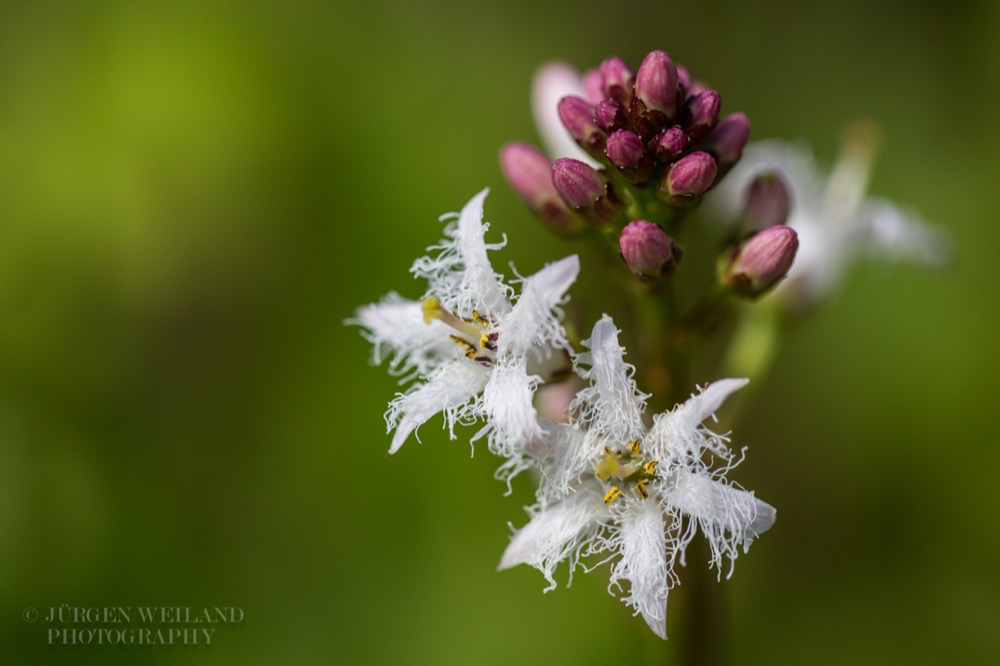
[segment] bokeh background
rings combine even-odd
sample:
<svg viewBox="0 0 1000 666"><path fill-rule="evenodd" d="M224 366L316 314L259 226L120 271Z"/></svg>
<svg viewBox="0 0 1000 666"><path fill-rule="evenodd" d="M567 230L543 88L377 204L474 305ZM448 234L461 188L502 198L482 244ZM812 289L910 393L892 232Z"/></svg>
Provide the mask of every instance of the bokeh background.
<svg viewBox="0 0 1000 666"><path fill-rule="evenodd" d="M492 475L497 460L446 438L434 421L392 458L381 413L398 386L382 369L368 366L368 344L342 320L389 290L420 296L408 264L441 233L436 219L488 184L487 217L512 240L502 256L527 274L569 250L527 215L498 172L496 150L508 139L536 140L527 104L529 79L538 64L557 57L586 68L615 53L634 63L661 47L722 91L725 111L744 110L753 120L753 137L803 138L829 163L843 126L861 117L877 122L888 140L870 191L914 208L951 231L956 259L948 270L929 273L910 266L859 265L835 300L794 327L737 437L751 452L735 477L779 508L780 519L724 584L735 664L997 663L1000 656L997 397L1000 261L996 112L1000 77L1000 4L845 0L836 3L502 2L45 2L0 4L0 663L243 664L545 664L672 663L676 642L661 643L608 592L603 569L543 596L543 578L531 568L495 573L511 522L522 524L531 486L521 482L509 498ZM23 609L60 606L238 606L246 619L217 631L210 647L51 647L42 622L24 622ZM681 631L687 601L672 595L668 631Z"/></svg>

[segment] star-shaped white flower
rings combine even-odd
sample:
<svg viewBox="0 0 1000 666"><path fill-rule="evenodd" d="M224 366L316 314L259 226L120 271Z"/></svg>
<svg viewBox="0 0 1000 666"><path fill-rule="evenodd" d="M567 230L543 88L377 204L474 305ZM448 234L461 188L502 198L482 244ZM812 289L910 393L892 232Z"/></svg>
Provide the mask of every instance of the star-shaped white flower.
<svg viewBox="0 0 1000 666"><path fill-rule="evenodd" d="M727 439L702 425L732 392L747 384L745 379L718 380L671 411L656 416L648 429L642 419L646 396L638 391L632 376L634 369L625 363L614 323L607 315L596 324L586 352L577 358L578 364L590 366L580 372L592 385L580 393L575 404L576 424L550 429L550 457L540 463L544 478L530 522L514 535L500 562L499 570L526 563L539 569L554 588L553 569L563 560L569 561L571 574L581 556L600 554L618 558L612 569L611 586L624 594L623 601L635 609L659 637L666 638L666 608L668 592L678 581L674 568L699 529L709 541L712 565L722 570L724 557L730 559L729 576L741 546L745 552L754 538L771 527L776 516L774 508L724 478L739 461L727 445Z"/></svg>
<svg viewBox="0 0 1000 666"><path fill-rule="evenodd" d="M441 220L449 220L443 241L414 263L411 272L429 282L423 301L409 301L392 292L380 302L360 308L352 322L366 329L364 335L372 344L375 363L391 356L390 371L419 381L392 401L386 414L388 430L395 430L389 453L395 453L413 432L437 413L443 413L453 439L455 424L486 419L486 425L475 438L488 434L490 447L498 455L513 456L541 440L544 434L531 402L537 384L569 370L569 345L559 320L559 304L580 270L576 255L564 258L521 280L521 295L512 301L513 291L491 267L487 252L501 248L507 243L487 244L484 239L489 225L482 221L483 203L489 189L482 190L457 214L446 215Z"/></svg>
<svg viewBox="0 0 1000 666"><path fill-rule="evenodd" d="M785 280L773 291L777 298L790 298L793 303L804 305L816 302L834 291L850 263L857 257L910 261L927 265L942 264L950 255L950 245L946 234L940 229L927 225L915 212L902 210L887 200L865 196L875 148L861 131L845 144L843 154L828 177L819 170L806 146L774 140L758 142L747 147L741 160L704 203L708 209L713 209L726 219L733 219L739 215L746 201L746 194L752 179L766 171L778 171L790 188L791 208L787 224L798 233L799 246L795 260Z"/></svg>

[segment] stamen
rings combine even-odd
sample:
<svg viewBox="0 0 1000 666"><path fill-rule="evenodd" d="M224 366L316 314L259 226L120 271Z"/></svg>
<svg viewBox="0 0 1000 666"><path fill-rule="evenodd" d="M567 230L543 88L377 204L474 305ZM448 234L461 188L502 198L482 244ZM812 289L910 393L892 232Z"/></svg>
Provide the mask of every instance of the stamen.
<svg viewBox="0 0 1000 666"><path fill-rule="evenodd" d="M647 474L651 475L655 475L655 470L658 464L658 460L652 460L644 464L643 469Z"/></svg>
<svg viewBox="0 0 1000 666"><path fill-rule="evenodd" d="M642 499L648 498L648 492L646 486L647 480L643 479L638 482L635 487Z"/></svg>
<svg viewBox="0 0 1000 666"><path fill-rule="evenodd" d="M606 446L605 446L603 450L605 455L613 457L617 457L621 454L619 452L613 451L610 447Z"/></svg>
<svg viewBox="0 0 1000 666"><path fill-rule="evenodd" d="M479 339L483 332L484 327L489 323L475 312L474 313L478 318L473 321L465 321L443 307L439 299L434 296L429 296L423 300L421 304L424 321L428 324L435 319L439 320L460 333L472 339Z"/></svg>
<svg viewBox="0 0 1000 666"><path fill-rule="evenodd" d="M636 439L628 444L627 447L629 451L636 455L641 455L641 439Z"/></svg>
<svg viewBox="0 0 1000 666"><path fill-rule="evenodd" d="M450 335L449 338L455 343L461 347L465 350L466 355L470 354L475 355L476 351L475 347L471 343L464 339L458 336L454 335Z"/></svg>
<svg viewBox="0 0 1000 666"><path fill-rule="evenodd" d="M617 487L613 486L604 497L604 503L609 504L615 500L623 495L623 491Z"/></svg>

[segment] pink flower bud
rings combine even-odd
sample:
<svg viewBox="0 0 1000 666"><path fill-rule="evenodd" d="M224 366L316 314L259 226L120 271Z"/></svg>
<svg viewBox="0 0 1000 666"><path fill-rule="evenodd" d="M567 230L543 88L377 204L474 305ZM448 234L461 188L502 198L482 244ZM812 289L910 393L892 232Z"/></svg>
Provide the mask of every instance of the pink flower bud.
<svg viewBox="0 0 1000 666"><path fill-rule="evenodd" d="M588 152L599 158L602 154L606 136L594 121L594 107L582 98L574 96L567 96L560 100L557 107L557 111L561 121L575 141Z"/></svg>
<svg viewBox="0 0 1000 666"><path fill-rule="evenodd" d="M666 52L658 50L648 54L640 66L636 76L635 89L636 98L649 110L661 112L669 119L674 117L676 110L678 91L678 70Z"/></svg>
<svg viewBox="0 0 1000 666"><path fill-rule="evenodd" d="M539 150L527 144L519 143L509 143L500 150L500 164L504 175L529 208L551 229L560 234L571 234L582 229L583 221L580 217L573 213L557 193L550 176L551 165L549 161Z"/></svg>
<svg viewBox="0 0 1000 666"><path fill-rule="evenodd" d="M600 222L608 222L614 219L622 209L622 205L606 177L583 162L567 158L556 160L551 169L551 180L557 192L570 207L580 213Z"/></svg>
<svg viewBox="0 0 1000 666"><path fill-rule="evenodd" d="M617 102L627 108L632 101L635 76L626 63L618 57L612 57L605 60L600 66L600 71L603 81L603 90L604 96Z"/></svg>
<svg viewBox="0 0 1000 666"><path fill-rule="evenodd" d="M687 95L691 85L691 78L687 68L682 65L678 64L676 66L678 77L678 85L683 96Z"/></svg>
<svg viewBox="0 0 1000 666"><path fill-rule="evenodd" d="M754 178L748 190L747 201L744 211L744 220L745 228L749 231L759 231L775 225L780 225L786 222L790 208L790 196L788 188L780 174L775 171L765 171Z"/></svg>
<svg viewBox="0 0 1000 666"><path fill-rule="evenodd" d="M688 138L684 131L679 127L675 126L668 129L663 132L657 137L654 148L657 159L663 162L670 162L680 156L686 148L688 144Z"/></svg>
<svg viewBox="0 0 1000 666"><path fill-rule="evenodd" d="M583 88L584 88L586 100L592 104L596 104L604 99L603 84L603 78L599 69L593 69L585 72L582 78Z"/></svg>
<svg viewBox="0 0 1000 666"><path fill-rule="evenodd" d="M651 156L646 152L643 142L633 133L627 130L622 129L616 131L610 135L607 141L606 152L608 159L629 179L637 183L647 180L655 167L655 163Z"/></svg>
<svg viewBox="0 0 1000 666"><path fill-rule="evenodd" d="M616 102L611 100L603 100L595 106L594 117L597 125L605 131L610 133L625 126L627 119L622 106Z"/></svg>
<svg viewBox="0 0 1000 666"><path fill-rule="evenodd" d="M699 151L686 155L670 167L660 188L660 194L676 205L693 203L695 199L709 189L714 182L717 171L716 161L707 153Z"/></svg>
<svg viewBox="0 0 1000 666"><path fill-rule="evenodd" d="M691 140L696 142L706 135L717 124L721 105L721 98L716 90L706 90L693 97L689 98L685 106L685 127Z"/></svg>
<svg viewBox="0 0 1000 666"><path fill-rule="evenodd" d="M727 287L739 295L752 298L760 295L777 284L788 272L793 262L798 246L797 234L788 226L776 225L759 232L736 247L721 267L720 280Z"/></svg>
<svg viewBox="0 0 1000 666"><path fill-rule="evenodd" d="M639 277L649 279L673 273L683 253L682 248L669 237L658 225L642 220L629 222L621 233L619 241L620 255L630 269Z"/></svg>
<svg viewBox="0 0 1000 666"><path fill-rule="evenodd" d="M737 162L742 155L742 151L748 141L750 132L750 123L745 114L738 112L729 115L722 119L705 141L705 149L715 155L720 166L728 168Z"/></svg>

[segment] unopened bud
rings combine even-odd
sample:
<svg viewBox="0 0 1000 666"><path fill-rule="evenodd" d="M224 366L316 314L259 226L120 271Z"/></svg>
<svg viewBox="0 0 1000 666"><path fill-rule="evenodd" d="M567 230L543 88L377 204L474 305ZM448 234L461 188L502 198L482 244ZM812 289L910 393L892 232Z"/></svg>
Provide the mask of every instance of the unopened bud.
<svg viewBox="0 0 1000 666"><path fill-rule="evenodd" d="M657 137L654 148L657 159L663 162L670 162L680 156L686 148L688 144L688 138L685 132L679 127L675 126L668 129L663 132Z"/></svg>
<svg viewBox="0 0 1000 666"><path fill-rule="evenodd" d="M593 69L585 72L582 78L583 88L584 88L586 100L595 105L604 99L603 82L603 77L599 69Z"/></svg>
<svg viewBox="0 0 1000 666"><path fill-rule="evenodd" d="M654 160L646 151L643 143L638 136L627 130L622 129L614 132L608 137L606 151L609 160L628 178L635 183L647 181L655 166Z"/></svg>
<svg viewBox="0 0 1000 666"><path fill-rule="evenodd" d="M600 222L608 222L614 219L622 209L622 205L606 177L583 162L567 158L556 160L551 169L551 180L556 190L565 202L576 211Z"/></svg>
<svg viewBox="0 0 1000 666"><path fill-rule="evenodd" d="M626 63L618 57L612 57L605 60L600 66L600 72L602 77L604 96L617 102L627 108L632 101L635 76Z"/></svg>
<svg viewBox="0 0 1000 666"><path fill-rule="evenodd" d="M560 100L557 107L558 114L561 121L575 141L590 154L598 158L602 155L606 136L594 121L594 107L582 98L574 96L567 96Z"/></svg>
<svg viewBox="0 0 1000 666"><path fill-rule="evenodd" d="M667 54L663 51L658 50L650 53L646 56L639 68L635 81L635 95L647 110L663 113L668 119L672 119L676 111L678 91L678 69Z"/></svg>
<svg viewBox="0 0 1000 666"><path fill-rule="evenodd" d="M797 233L788 226L776 225L763 230L737 246L720 266L720 281L738 295L752 298L760 295L777 284L788 272L793 262L798 246Z"/></svg>
<svg viewBox="0 0 1000 666"><path fill-rule="evenodd" d="M727 169L738 161L749 138L750 130L750 123L747 117L740 111L727 116L720 121L705 142L705 149L715 155L720 166Z"/></svg>
<svg viewBox="0 0 1000 666"><path fill-rule="evenodd" d="M687 95L691 85L691 78L687 68L677 63L676 68L678 76L678 85L683 96Z"/></svg>
<svg viewBox="0 0 1000 666"><path fill-rule="evenodd" d="M713 184L717 171L716 161L708 153L697 151L684 156L670 167L660 187L660 194L673 204L678 205L691 204Z"/></svg>
<svg viewBox="0 0 1000 666"><path fill-rule="evenodd" d="M790 194L782 176L775 171L767 171L756 176L749 187L746 206L744 212L744 226L749 231L759 231L777 225L781 225L786 222L790 208Z"/></svg>
<svg viewBox="0 0 1000 666"><path fill-rule="evenodd" d="M571 234L583 228L583 220L570 209L556 191L550 176L551 165L548 159L538 150L532 146L521 143L509 143L500 150L500 164L504 175L529 208L550 228L560 234Z"/></svg>
<svg viewBox="0 0 1000 666"><path fill-rule="evenodd" d="M605 131L610 133L625 126L627 119L622 106L616 102L611 100L603 100L596 105L594 112L594 118L598 126Z"/></svg>
<svg viewBox="0 0 1000 666"><path fill-rule="evenodd" d="M685 128L692 141L696 142L709 133L718 121L719 113L721 106L721 98L716 90L706 90L693 97L689 98L685 106Z"/></svg>
<svg viewBox="0 0 1000 666"><path fill-rule="evenodd" d="M702 81L696 80L692 80L689 85L687 91L688 98L694 97L710 89L709 85Z"/></svg>
<svg viewBox="0 0 1000 666"><path fill-rule="evenodd" d="M639 277L648 279L672 274L683 253L682 248L676 243L656 224L642 220L629 222L621 233L619 241L620 255L629 268Z"/></svg>

